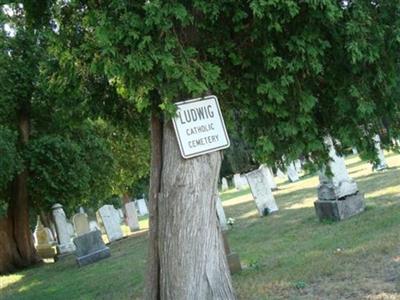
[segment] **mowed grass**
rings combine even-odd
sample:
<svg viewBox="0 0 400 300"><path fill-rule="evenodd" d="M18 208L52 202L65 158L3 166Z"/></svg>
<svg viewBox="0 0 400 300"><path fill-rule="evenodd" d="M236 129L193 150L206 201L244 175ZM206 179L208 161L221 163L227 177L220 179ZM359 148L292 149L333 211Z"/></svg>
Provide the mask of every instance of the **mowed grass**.
<svg viewBox="0 0 400 300"><path fill-rule="evenodd" d="M400 156L388 152L386 156L390 169L383 172L372 172L369 163L361 162L357 156L349 156L346 161L351 176L357 181L360 191L365 193L367 208L365 212L348 220L337 223L321 223L317 220L313 205L316 196L317 176L308 176L296 183L290 183L278 178L278 190L273 193L281 210L273 215L260 218L249 190L239 191L230 190L221 195L226 215L235 219L235 223L229 234L230 248L240 255L243 271L233 276L234 287L239 299L400 299ZM13 275L0 277L0 299L140 299L142 295L144 273L146 268L146 259L147 237L140 233L110 245L112 256L106 260L81 268L77 267L73 259L36 267Z"/></svg>

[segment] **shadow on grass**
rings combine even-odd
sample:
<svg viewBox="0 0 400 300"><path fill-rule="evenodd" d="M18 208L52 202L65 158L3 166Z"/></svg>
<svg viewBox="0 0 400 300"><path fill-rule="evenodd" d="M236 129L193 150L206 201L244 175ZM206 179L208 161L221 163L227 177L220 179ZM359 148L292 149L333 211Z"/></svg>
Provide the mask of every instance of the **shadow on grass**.
<svg viewBox="0 0 400 300"><path fill-rule="evenodd" d="M0 291L1 294L0 299L124 299L133 298L134 295L141 295L143 284L145 265L145 251L148 238L142 237L127 238L109 245L111 252L111 257L83 267L78 267L75 261L75 257L72 255L54 264L45 264L30 268L19 273L23 276L21 279L7 286Z"/></svg>

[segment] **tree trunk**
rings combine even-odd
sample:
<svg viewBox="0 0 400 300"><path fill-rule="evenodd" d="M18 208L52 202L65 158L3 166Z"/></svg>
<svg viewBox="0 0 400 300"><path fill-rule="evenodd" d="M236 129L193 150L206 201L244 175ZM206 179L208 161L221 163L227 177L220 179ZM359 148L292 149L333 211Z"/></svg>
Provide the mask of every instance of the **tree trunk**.
<svg viewBox="0 0 400 300"><path fill-rule="evenodd" d="M128 193L127 192L123 194L122 201L122 205L124 209L125 205L126 204L130 202L130 198Z"/></svg>
<svg viewBox="0 0 400 300"><path fill-rule="evenodd" d="M161 183L162 157L162 122L154 111L151 117L151 163L150 178L149 201L149 238L148 261L148 267L146 279L146 284L144 293L145 299L154 300L160 299L159 285L159 274L160 270L159 259L158 236L158 206Z"/></svg>
<svg viewBox="0 0 400 300"><path fill-rule="evenodd" d="M0 274L6 274L14 271L18 268L23 266L23 263L19 254L18 251L15 239L13 237L13 229L12 220L6 216L0 220L0 238L1 244L0 249L1 247L0 256Z"/></svg>
<svg viewBox="0 0 400 300"><path fill-rule="evenodd" d="M151 195L149 200L154 201L150 205L153 221L150 222L151 229L150 233L149 270L147 281L147 289L151 288L158 292L147 291L147 299L235 299L221 233L218 223L215 204L218 195L217 183L221 162L221 152L216 152L185 160L181 157L174 131L172 127L172 122L167 122L162 129L162 155L158 154L160 159L152 159L152 163L159 162L163 169L152 166L152 171L158 171L158 176L151 177L151 192L155 192L157 187L153 181L158 178L159 182L160 193ZM156 154L153 149L152 155Z"/></svg>
<svg viewBox="0 0 400 300"><path fill-rule="evenodd" d="M15 177L12 185L11 198L8 209L7 215L4 219L0 221L0 239L1 243L0 262L0 274L11 272L18 268L26 267L41 261L34 247L33 238L29 226L29 213L28 178L28 171L24 170ZM22 146L26 145L29 139L29 121L28 114L22 110L19 115L19 121L20 141Z"/></svg>

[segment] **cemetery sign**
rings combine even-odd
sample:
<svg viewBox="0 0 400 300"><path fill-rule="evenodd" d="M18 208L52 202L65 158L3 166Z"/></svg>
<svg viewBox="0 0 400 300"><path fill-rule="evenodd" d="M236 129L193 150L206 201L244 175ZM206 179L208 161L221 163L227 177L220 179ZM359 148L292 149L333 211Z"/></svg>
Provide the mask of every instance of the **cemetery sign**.
<svg viewBox="0 0 400 300"><path fill-rule="evenodd" d="M173 123L178 142L182 157L186 159L191 158L223 149L227 148L231 145L229 139L219 105L218 100L216 96L206 96L208 97L195 99L174 103L178 106L176 115L173 119Z"/></svg>

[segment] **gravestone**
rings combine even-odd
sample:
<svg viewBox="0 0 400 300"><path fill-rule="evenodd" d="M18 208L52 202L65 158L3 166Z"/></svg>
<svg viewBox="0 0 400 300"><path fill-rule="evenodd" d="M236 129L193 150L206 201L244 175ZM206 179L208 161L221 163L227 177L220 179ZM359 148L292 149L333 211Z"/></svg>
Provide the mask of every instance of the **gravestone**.
<svg viewBox="0 0 400 300"><path fill-rule="evenodd" d="M226 178L224 176L221 181L222 181L221 187L222 191L225 191L229 189L228 182Z"/></svg>
<svg viewBox="0 0 400 300"><path fill-rule="evenodd" d="M245 188L249 187L249 183L248 183L246 175L242 175L242 173L240 176L241 180L241 184L243 188Z"/></svg>
<svg viewBox="0 0 400 300"><path fill-rule="evenodd" d="M346 219L363 211L364 209L364 196L360 193L356 184L349 175L343 158L337 155L331 137L326 137L324 141L329 148L329 155L331 159L329 164L333 177L328 177L323 169L319 175L320 184L318 188L318 200L314 202L317 215L320 220L326 219L338 221Z"/></svg>
<svg viewBox="0 0 400 300"><path fill-rule="evenodd" d="M237 190L241 190L243 188L242 185L242 181L240 175L241 174L234 174L233 178L233 182L235 187Z"/></svg>
<svg viewBox="0 0 400 300"><path fill-rule="evenodd" d="M277 186L273 178L272 172L271 171L268 167L264 165L260 165L259 169L264 173L264 176L266 176L268 183L268 184L271 188L271 190L276 190L277 188Z"/></svg>
<svg viewBox="0 0 400 300"><path fill-rule="evenodd" d="M248 185L249 185L245 176L240 174L234 174L233 180L235 188L238 190L242 190L248 187Z"/></svg>
<svg viewBox="0 0 400 300"><path fill-rule="evenodd" d="M357 148L353 147L352 146L352 151L353 155L357 155L358 153L358 152Z"/></svg>
<svg viewBox="0 0 400 300"><path fill-rule="evenodd" d="M227 222L224 210L223 208L221 199L218 197L216 197L216 209L219 222L222 230L227 230L228 228Z"/></svg>
<svg viewBox="0 0 400 300"><path fill-rule="evenodd" d="M118 213L113 206L114 205L103 205L98 211L99 223L102 223L105 231L110 242L123 238L123 234L120 225L119 218L120 220L119 215Z"/></svg>
<svg viewBox="0 0 400 300"><path fill-rule="evenodd" d="M379 161L377 165L374 165L374 169L377 171L381 171L388 168L384 155L383 151L381 148L381 141L379 135L375 135L374 139L373 137L374 143L374 145L378 155L378 161Z"/></svg>
<svg viewBox="0 0 400 300"><path fill-rule="evenodd" d="M58 252L61 254L67 254L75 251L75 247L72 241L74 234L72 225L67 219L64 211L61 204L56 203L52 207L52 212L57 234L58 245L57 246Z"/></svg>
<svg viewBox="0 0 400 300"><path fill-rule="evenodd" d="M277 168L277 174L276 172L277 177L284 179L285 179L287 178L284 172L279 168Z"/></svg>
<svg viewBox="0 0 400 300"><path fill-rule="evenodd" d="M298 173L302 171L302 164L300 159L298 159L294 161L294 165L296 170L297 170Z"/></svg>
<svg viewBox="0 0 400 300"><path fill-rule="evenodd" d="M134 202L129 202L125 204L126 217L126 221L129 227L131 232L140 230L139 221L138 219L136 207Z"/></svg>
<svg viewBox="0 0 400 300"><path fill-rule="evenodd" d="M299 181L298 171L297 170L295 166L294 162L291 162L287 167L287 172L288 178L290 182L295 182Z"/></svg>
<svg viewBox="0 0 400 300"><path fill-rule="evenodd" d="M49 258L54 259L57 253L55 248L53 246L54 243L49 239L48 232L49 228L45 228L41 222L39 215L37 218L37 224L35 228L34 235L34 245L40 257L45 258L43 259Z"/></svg>
<svg viewBox="0 0 400 300"><path fill-rule="evenodd" d="M124 221L124 214L122 210L123 209L117 209L118 215L120 219L120 223L121 225Z"/></svg>
<svg viewBox="0 0 400 300"><path fill-rule="evenodd" d="M80 210L81 212L74 215L72 219L75 231L78 236L90 232L90 228L87 215L84 211Z"/></svg>
<svg viewBox="0 0 400 300"><path fill-rule="evenodd" d="M260 216L264 216L270 213L272 213L278 210L274 197L272 193L271 188L268 184L268 180L262 170L258 169L253 171L246 174L247 179L249 183L252 194L259 212Z"/></svg>
<svg viewBox="0 0 400 300"><path fill-rule="evenodd" d="M145 201L145 199L139 199L135 201L136 203L137 208L139 212L139 215L142 216L148 215L149 211L148 213L147 205Z"/></svg>
<svg viewBox="0 0 400 300"><path fill-rule="evenodd" d="M89 225L90 231L94 231L97 230L101 231L101 227L99 225L95 220L91 220L90 222L89 220Z"/></svg>
<svg viewBox="0 0 400 300"><path fill-rule="evenodd" d="M104 243L101 236L101 232L97 230L84 234L77 237L73 240L76 247L76 251L75 252L77 264L81 266L87 265L108 257L110 257L110 250Z"/></svg>
<svg viewBox="0 0 400 300"><path fill-rule="evenodd" d="M239 256L234 252L232 252L229 246L227 235L227 231L222 231L222 235L223 239L225 253L227 258L228 266L231 274L233 274L241 271L242 269Z"/></svg>
<svg viewBox="0 0 400 300"><path fill-rule="evenodd" d="M56 245L57 243L56 239L54 238L52 230L50 228L44 227L44 228L46 232L49 243L53 245Z"/></svg>

